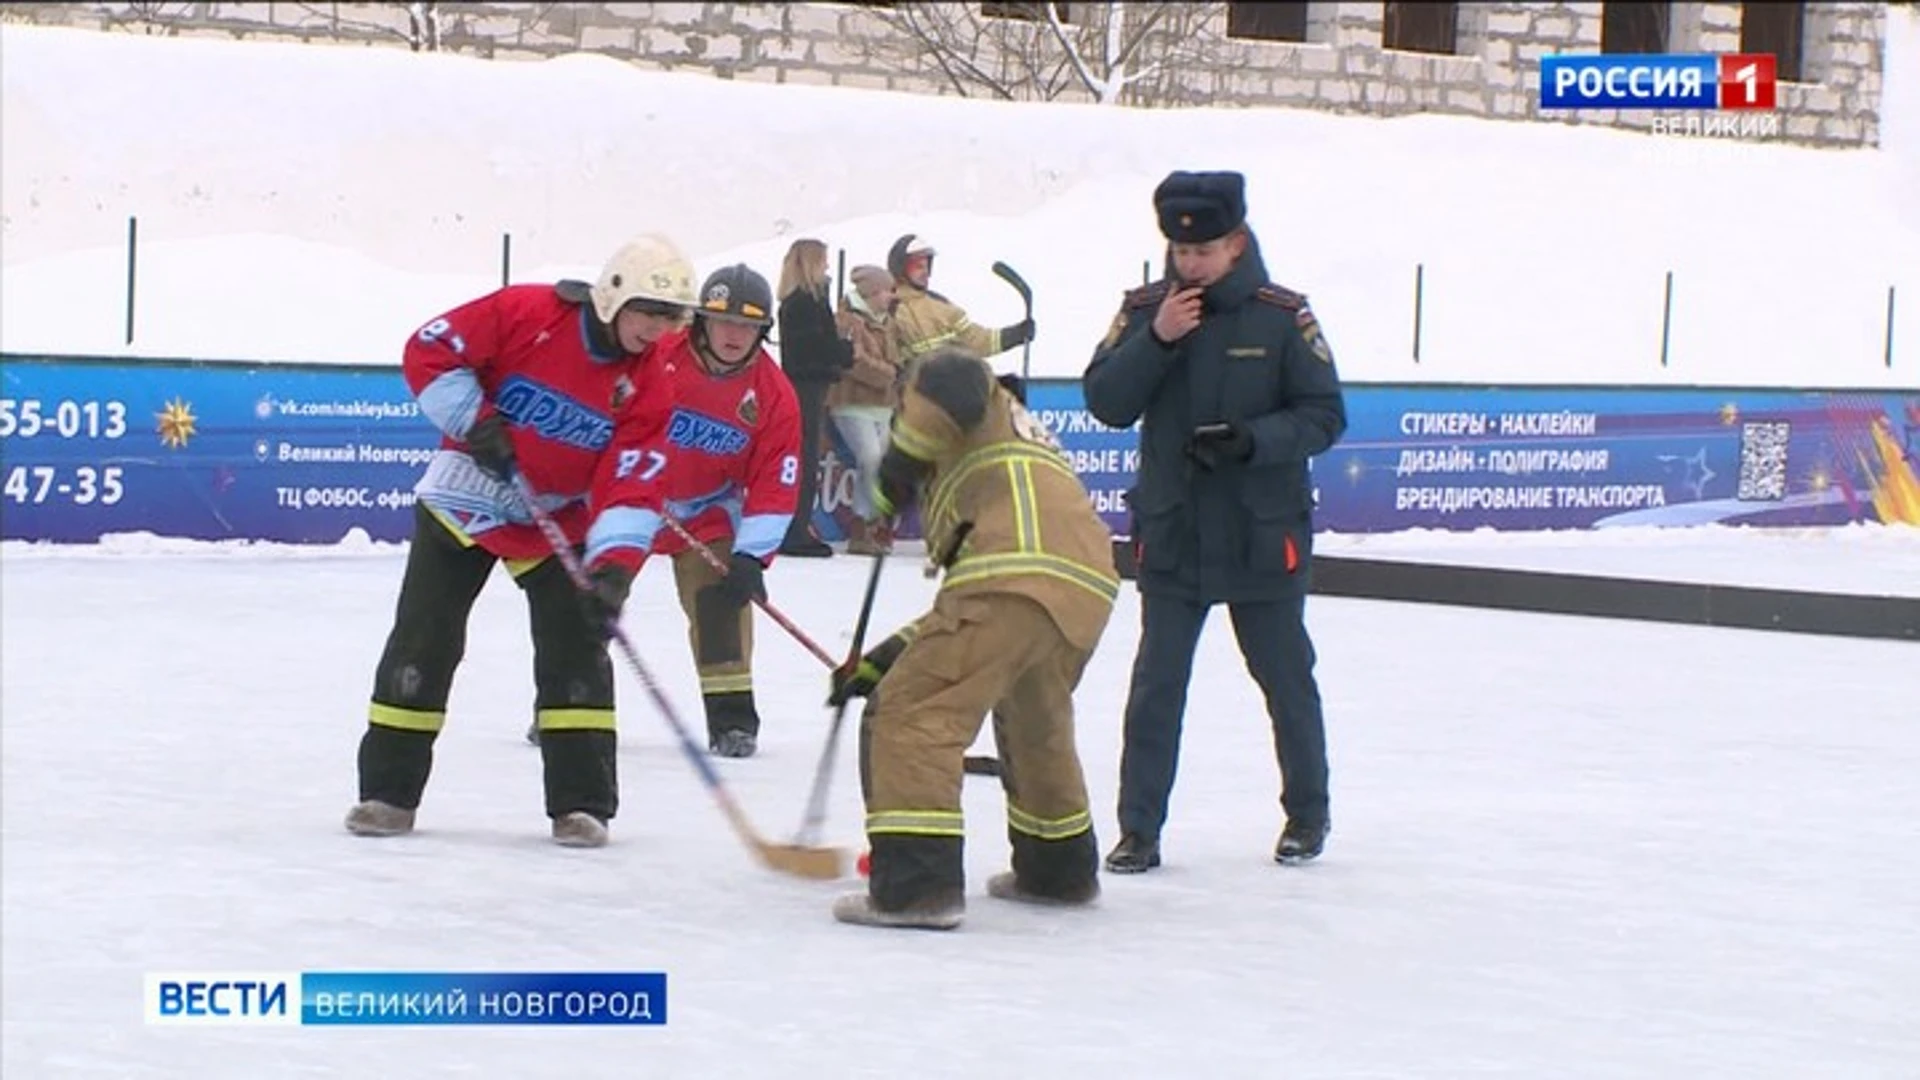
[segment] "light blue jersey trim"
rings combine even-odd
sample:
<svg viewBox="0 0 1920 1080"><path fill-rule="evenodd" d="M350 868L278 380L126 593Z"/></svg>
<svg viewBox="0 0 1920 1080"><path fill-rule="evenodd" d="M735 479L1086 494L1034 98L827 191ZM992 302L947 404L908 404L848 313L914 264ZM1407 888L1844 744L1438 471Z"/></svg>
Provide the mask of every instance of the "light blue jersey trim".
<svg viewBox="0 0 1920 1080"><path fill-rule="evenodd" d="M750 515L740 519L733 547L737 551L763 560L777 550L783 541L793 515L775 513Z"/></svg>
<svg viewBox="0 0 1920 1080"><path fill-rule="evenodd" d="M483 392L475 372L462 368L446 372L433 380L416 396L422 412L446 434L453 439L464 439L474 422L483 399Z"/></svg>
<svg viewBox="0 0 1920 1080"><path fill-rule="evenodd" d="M609 552L619 549L632 548L644 553L650 552L654 538L663 522L660 514L652 510L634 507L616 506L601 512L590 527L586 540L586 562L590 564Z"/></svg>

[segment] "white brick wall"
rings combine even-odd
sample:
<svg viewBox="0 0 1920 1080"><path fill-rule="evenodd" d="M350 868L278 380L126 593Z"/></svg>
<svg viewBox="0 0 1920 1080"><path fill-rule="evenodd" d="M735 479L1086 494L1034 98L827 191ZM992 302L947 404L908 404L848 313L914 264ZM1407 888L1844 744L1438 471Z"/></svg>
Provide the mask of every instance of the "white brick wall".
<svg viewBox="0 0 1920 1080"><path fill-rule="evenodd" d="M1379 3L1318 2L1308 5L1308 44L1223 41L1216 67L1182 72L1174 100L1191 104L1302 105L1393 114L1415 110L1549 122L1611 123L1644 129L1645 116L1541 115L1535 107L1538 59L1547 53L1598 49L1602 2L1480 3L1462 8L1458 46L1463 55L1447 57L1382 49L1383 13ZM945 94L952 90L873 9L836 3L680 3L478 3L441 6L447 48L495 58L539 58L578 49L625 57L639 64L761 81L846 85ZM341 41L403 47L408 18L400 5L43 3L17 2L0 11L0 20L130 30L159 26L175 34ZM1877 2L1835 2L1807 6L1804 84L1783 89L1783 137L1814 145L1844 147L1872 145L1877 138L1885 5ZM1737 49L1741 5L1728 2L1673 3L1675 49ZM1224 39L1226 17L1217 14L1201 32Z"/></svg>

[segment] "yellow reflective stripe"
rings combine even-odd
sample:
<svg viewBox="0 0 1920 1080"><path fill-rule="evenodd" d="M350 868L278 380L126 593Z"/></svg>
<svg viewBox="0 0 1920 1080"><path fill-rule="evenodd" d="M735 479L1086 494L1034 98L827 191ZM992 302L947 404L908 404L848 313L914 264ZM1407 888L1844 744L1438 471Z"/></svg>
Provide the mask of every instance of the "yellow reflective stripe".
<svg viewBox="0 0 1920 1080"><path fill-rule="evenodd" d="M941 442L921 432L896 418L891 430L890 436L892 445L910 457L923 462L933 460L942 448Z"/></svg>
<svg viewBox="0 0 1920 1080"><path fill-rule="evenodd" d="M444 726L446 715L445 711L431 711L410 709L374 702L369 707L369 720L371 724L403 730L432 733L440 731Z"/></svg>
<svg viewBox="0 0 1920 1080"><path fill-rule="evenodd" d="M958 327L945 332L905 344L903 350L909 357L916 357L932 351L948 343L958 336Z"/></svg>
<svg viewBox="0 0 1920 1080"><path fill-rule="evenodd" d="M868 813L865 820L867 834L893 834L964 837L963 814L957 811L881 811Z"/></svg>
<svg viewBox="0 0 1920 1080"><path fill-rule="evenodd" d="M1116 600L1119 590L1119 580L1100 571L1060 556L1042 552L977 555L958 561L947 573L941 588L957 586L993 578L1036 575L1053 577L1081 587L1110 602Z"/></svg>
<svg viewBox="0 0 1920 1080"><path fill-rule="evenodd" d="M1045 549L1040 538L1036 491L1030 460L1012 459L1007 462L1011 485L1017 550L1021 552L1041 552Z"/></svg>
<svg viewBox="0 0 1920 1080"><path fill-rule="evenodd" d="M991 444L971 452L961 458L937 478L928 500L927 517L936 521L955 511L952 505L960 488L969 477L981 469L1009 461L1023 461L1046 466L1077 482L1077 476L1064 458L1047 448L1023 441L1011 441Z"/></svg>
<svg viewBox="0 0 1920 1080"><path fill-rule="evenodd" d="M506 566L511 576L516 580L546 562L549 556L540 556L527 558L514 558L505 560Z"/></svg>
<svg viewBox="0 0 1920 1080"><path fill-rule="evenodd" d="M428 512L447 530L462 547L475 547L475 541L463 530L442 512L431 505L427 505Z"/></svg>
<svg viewBox="0 0 1920 1080"><path fill-rule="evenodd" d="M592 708L554 708L536 710L537 726L542 730L615 730L615 710Z"/></svg>
<svg viewBox="0 0 1920 1080"><path fill-rule="evenodd" d="M753 688L752 676L750 672L735 672L731 673L703 674L699 677L700 688L703 695L750 692Z"/></svg>
<svg viewBox="0 0 1920 1080"><path fill-rule="evenodd" d="M1043 840L1062 840L1088 831L1091 827L1090 812L1082 811L1058 819L1042 819L1010 803L1007 808L1008 821L1011 828L1021 833Z"/></svg>

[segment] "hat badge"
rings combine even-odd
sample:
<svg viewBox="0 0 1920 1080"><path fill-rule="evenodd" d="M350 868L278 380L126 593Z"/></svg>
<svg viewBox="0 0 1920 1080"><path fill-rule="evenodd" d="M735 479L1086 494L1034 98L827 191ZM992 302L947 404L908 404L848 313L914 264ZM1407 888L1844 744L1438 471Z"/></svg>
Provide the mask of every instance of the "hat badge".
<svg viewBox="0 0 1920 1080"><path fill-rule="evenodd" d="M1191 227L1193 223L1192 215L1188 214L1182 214L1179 219L1181 227Z"/></svg>

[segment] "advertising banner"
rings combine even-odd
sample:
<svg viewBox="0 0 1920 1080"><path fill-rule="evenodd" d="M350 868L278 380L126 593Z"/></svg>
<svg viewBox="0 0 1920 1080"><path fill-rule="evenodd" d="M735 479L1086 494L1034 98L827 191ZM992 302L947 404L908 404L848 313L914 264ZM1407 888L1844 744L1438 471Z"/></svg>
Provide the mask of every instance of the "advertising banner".
<svg viewBox="0 0 1920 1080"><path fill-rule="evenodd" d="M398 541L411 535L413 486L438 443L438 433L420 413L397 368L8 359L0 368L0 518L4 537L84 543L112 533L147 532L167 537L334 543L358 527L375 540Z"/></svg>
<svg viewBox="0 0 1920 1080"><path fill-rule="evenodd" d="M1440 385L1348 385L1349 429L1339 444L1313 462L1319 528L1348 534L1418 528L1529 530L1716 523L1798 527L1862 521L1920 524L1920 392L1581 387L1493 388ZM143 532L172 537L330 543L357 529L378 541L405 540L411 529L412 488L439 439L394 368L88 360L8 356L0 367L0 534L11 539L90 542L110 533ZM1034 381L1028 405L1059 438L1108 526L1122 537L1130 532L1124 495L1138 470L1137 432L1107 428L1086 412L1077 381ZM857 471L830 423L814 526L828 540L844 539L854 511ZM910 518L901 535L917 536Z"/></svg>
<svg viewBox="0 0 1920 1080"><path fill-rule="evenodd" d="M1600 387L1492 388L1443 385L1347 385L1349 426L1339 444L1313 461L1319 530L1377 534L1415 528L1524 530L1581 529L1622 525L1682 526L1715 523L1767 526L1828 525L1859 521L1920 524L1920 392ZM1034 384L1029 403L1059 436L1110 528L1123 537L1130 532L1123 498L1138 468L1136 432L1108 429L1086 412L1077 382Z"/></svg>

